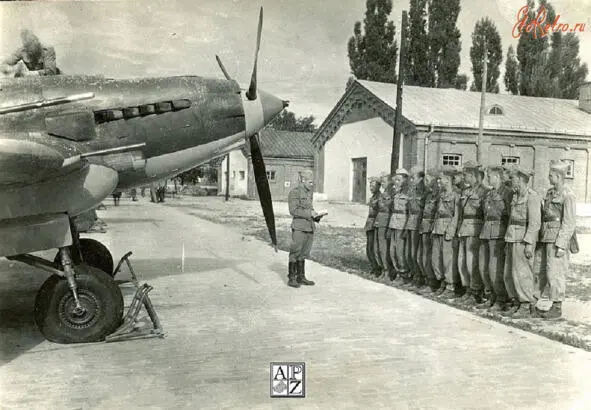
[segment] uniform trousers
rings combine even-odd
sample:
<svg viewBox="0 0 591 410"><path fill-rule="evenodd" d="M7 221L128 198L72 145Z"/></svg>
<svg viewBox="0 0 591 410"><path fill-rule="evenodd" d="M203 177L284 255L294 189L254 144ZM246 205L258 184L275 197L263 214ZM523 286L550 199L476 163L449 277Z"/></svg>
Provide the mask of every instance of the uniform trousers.
<svg viewBox="0 0 591 410"><path fill-rule="evenodd" d="M432 266L434 274L438 280L445 279L447 289L454 289L453 266L453 240L446 240L444 235L434 234L432 236Z"/></svg>
<svg viewBox="0 0 591 410"><path fill-rule="evenodd" d="M565 253L561 258L556 257L556 252L557 248L554 243L541 243L539 251L536 256L539 258L539 265L538 288L540 296L548 285L549 299L553 302L561 302L564 300L566 287L566 276L569 265L570 253L568 249L565 249Z"/></svg>
<svg viewBox="0 0 591 410"><path fill-rule="evenodd" d="M416 277L420 277L424 276L418 258L418 252L420 240L420 234L418 230L406 230L406 259L408 268Z"/></svg>
<svg viewBox="0 0 591 410"><path fill-rule="evenodd" d="M482 290L483 286L478 267L478 257L480 245L480 239L477 237L465 236L459 238L458 263L458 269L460 276L462 286L468 287L474 291L478 292Z"/></svg>
<svg viewBox="0 0 591 410"><path fill-rule="evenodd" d="M499 301L506 301L507 295L504 279L505 251L505 243L503 239L482 239L480 242L479 267L482 281L484 285L484 290L486 294L493 292L495 293Z"/></svg>
<svg viewBox="0 0 591 410"><path fill-rule="evenodd" d="M400 274L406 274L408 271L408 266L406 258L406 254L407 240L402 238L404 230L400 229L391 229L390 248L390 257L393 264L394 271Z"/></svg>
<svg viewBox="0 0 591 410"><path fill-rule="evenodd" d="M505 249L505 263L504 278L508 296L512 299L516 299L521 303L535 303L536 299L534 293L534 276L533 271L534 261L534 257L528 259L525 255L525 242L513 243L507 242Z"/></svg>
<svg viewBox="0 0 591 410"><path fill-rule="evenodd" d="M313 242L313 232L305 232L297 230L292 229L292 239L290 247L289 256L289 261L294 262L302 260L309 258Z"/></svg>
<svg viewBox="0 0 591 410"><path fill-rule="evenodd" d="M381 268L389 271L393 269L389 254L389 240L387 237L387 227L379 227L374 230L375 234L375 240L374 247L375 251L376 259Z"/></svg>
<svg viewBox="0 0 591 410"><path fill-rule="evenodd" d="M370 263L372 270L377 270L382 268L376 256L376 230L378 229L367 230L366 233L367 240L366 245L366 255Z"/></svg>
<svg viewBox="0 0 591 410"><path fill-rule="evenodd" d="M419 246L417 254L417 258L420 269L424 277L428 280L435 280L436 278L433 271L432 264L432 257L433 253L432 248L433 241L432 240L432 235L429 233L421 233L420 236Z"/></svg>

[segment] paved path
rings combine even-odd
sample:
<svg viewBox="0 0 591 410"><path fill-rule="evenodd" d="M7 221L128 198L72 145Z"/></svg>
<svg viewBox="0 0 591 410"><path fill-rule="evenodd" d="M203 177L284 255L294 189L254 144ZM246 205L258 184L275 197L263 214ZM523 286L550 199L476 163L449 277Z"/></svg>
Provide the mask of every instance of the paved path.
<svg viewBox="0 0 591 410"><path fill-rule="evenodd" d="M109 233L92 235L113 249L116 259L131 248L135 270L156 289L150 294L168 334L167 338L110 344L58 345L45 341L32 323L31 311L36 289L47 276L24 265L0 262L0 332L0 408L116 409L121 408L242 408L246 409L291 408L327 409L331 408L462 409L475 408L582 409L591 407L591 354L439 304L409 293L314 264L308 263L309 275L318 285L294 290L285 286L286 255L217 225L192 217L180 209L123 201L120 207L100 212L109 227ZM303 399L269 399L269 363L273 361L305 361L307 366L307 397Z"/></svg>

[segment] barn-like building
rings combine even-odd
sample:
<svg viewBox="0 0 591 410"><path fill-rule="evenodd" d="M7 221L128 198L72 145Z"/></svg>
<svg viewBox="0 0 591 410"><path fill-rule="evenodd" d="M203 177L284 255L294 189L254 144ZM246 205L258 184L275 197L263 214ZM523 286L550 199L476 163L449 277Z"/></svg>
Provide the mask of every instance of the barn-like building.
<svg viewBox="0 0 591 410"><path fill-rule="evenodd" d="M485 114L483 124L483 136L480 142L483 154L481 162L485 165L519 164L534 169L533 188L542 193L548 186L549 160L562 159L571 163L567 183L574 190L578 202L591 202L591 82L581 87L579 100L572 100L518 96L506 94L486 94ZM328 200L366 202L370 195L368 184L369 177L389 172L392 146L396 101L396 85L358 80L352 80L344 94L314 135L316 182L316 191ZM479 132L480 93L461 90L403 86L401 155L399 165L408 168L416 164L428 168L439 165L461 165L467 161L476 161L477 155L476 143Z"/></svg>

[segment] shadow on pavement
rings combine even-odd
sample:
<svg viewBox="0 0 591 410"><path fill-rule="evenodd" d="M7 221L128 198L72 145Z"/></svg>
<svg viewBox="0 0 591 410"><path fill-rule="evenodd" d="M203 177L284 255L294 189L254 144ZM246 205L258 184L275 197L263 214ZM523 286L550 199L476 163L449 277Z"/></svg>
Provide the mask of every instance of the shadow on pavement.
<svg viewBox="0 0 591 410"><path fill-rule="evenodd" d="M283 283L287 284L288 280L287 275L288 265L286 264L279 263L275 263L268 267L271 270L277 274Z"/></svg>

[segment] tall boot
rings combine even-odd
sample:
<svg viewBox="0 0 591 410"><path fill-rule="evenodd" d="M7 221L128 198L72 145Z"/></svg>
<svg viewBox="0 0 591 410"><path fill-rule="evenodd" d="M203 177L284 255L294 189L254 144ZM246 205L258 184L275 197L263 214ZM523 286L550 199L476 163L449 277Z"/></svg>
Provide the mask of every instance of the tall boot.
<svg viewBox="0 0 591 410"><path fill-rule="evenodd" d="M545 319L559 319L562 315L562 311L561 306L562 302L553 302L551 307L549 311L545 312L541 312L540 316Z"/></svg>
<svg viewBox="0 0 591 410"><path fill-rule="evenodd" d="M300 288L300 284L298 282L297 262L291 262L290 260L288 270L288 286L296 288Z"/></svg>
<svg viewBox="0 0 591 410"><path fill-rule="evenodd" d="M298 264L297 270L298 276L298 283L311 286L315 284L316 283L305 278L305 260L301 260L297 262Z"/></svg>

